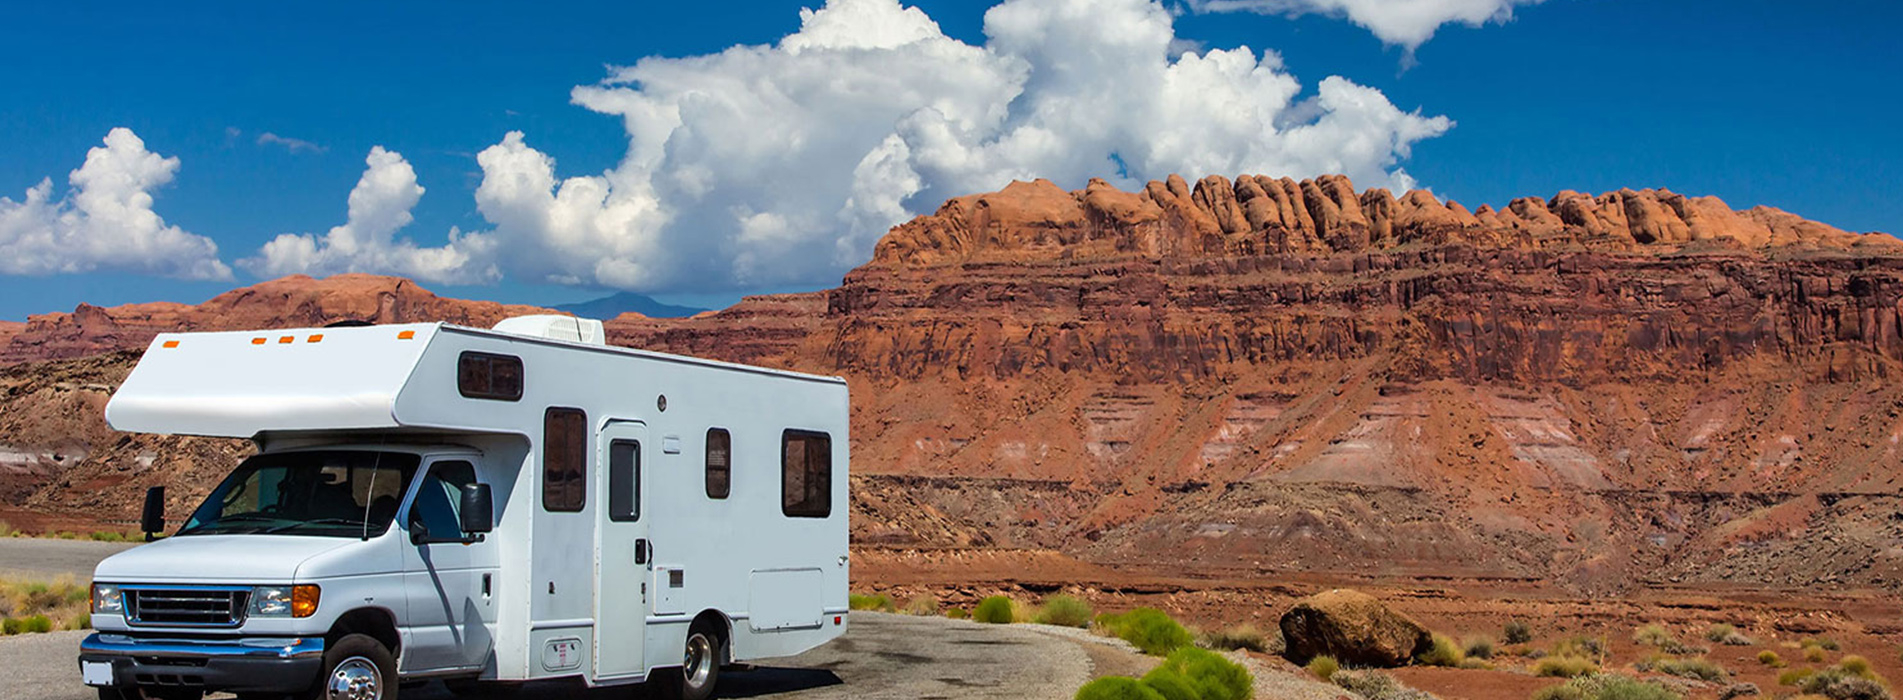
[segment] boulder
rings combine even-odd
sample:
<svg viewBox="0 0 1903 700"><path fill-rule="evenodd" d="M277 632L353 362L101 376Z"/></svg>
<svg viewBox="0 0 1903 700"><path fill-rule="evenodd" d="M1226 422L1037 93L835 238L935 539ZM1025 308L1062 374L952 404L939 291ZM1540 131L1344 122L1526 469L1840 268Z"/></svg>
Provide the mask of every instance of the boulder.
<svg viewBox="0 0 1903 700"><path fill-rule="evenodd" d="M1420 651L1431 645L1431 633L1415 620L1394 610L1372 596L1353 590L1335 589L1298 601L1280 620L1280 628L1286 641L1285 656L1296 663L1305 664L1315 656L1330 655L1345 666L1390 667L1406 664Z"/></svg>

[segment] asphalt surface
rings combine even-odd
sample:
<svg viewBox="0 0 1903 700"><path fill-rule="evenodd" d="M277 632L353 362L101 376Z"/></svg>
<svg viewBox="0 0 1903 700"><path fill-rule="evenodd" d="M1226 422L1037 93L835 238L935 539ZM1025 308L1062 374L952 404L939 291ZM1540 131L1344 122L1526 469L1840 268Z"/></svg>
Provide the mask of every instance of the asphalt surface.
<svg viewBox="0 0 1903 700"><path fill-rule="evenodd" d="M718 698L796 698L800 700L974 698L1067 700L1090 677L1093 657L1130 652L1105 649L1103 644L1078 633L1032 625L986 625L942 618L854 612L845 636L799 656L755 662L751 670L723 674ZM76 656L85 632L58 632L0 637L0 700L90 700L98 695L79 681ZM0 573L49 578L68 573L85 582L98 560L134 545L81 541L14 538L0 540ZM519 700L564 700L650 697L645 688L582 689L579 683L551 682L528 685L513 697ZM405 700L446 700L453 697L439 682L400 691Z"/></svg>
<svg viewBox="0 0 1903 700"><path fill-rule="evenodd" d="M40 578L50 579L63 575L71 575L80 582L90 581L96 563L108 556L132 547L137 543L110 543L93 541L34 538L0 538L0 576Z"/></svg>
<svg viewBox="0 0 1903 700"><path fill-rule="evenodd" d="M724 674L716 696L724 698L796 698L800 700L974 698L1068 700L1089 677L1091 665L1080 641L1030 625L987 625L944 619L873 613L854 613L846 636L799 656L758 662L752 670ZM1 698L27 700L92 700L97 693L79 681L76 658L83 631L0 637ZM547 682L528 685L513 697L519 700L635 699L656 696L644 688L606 688L584 691L578 683ZM446 700L454 697L438 683L401 690L405 700Z"/></svg>

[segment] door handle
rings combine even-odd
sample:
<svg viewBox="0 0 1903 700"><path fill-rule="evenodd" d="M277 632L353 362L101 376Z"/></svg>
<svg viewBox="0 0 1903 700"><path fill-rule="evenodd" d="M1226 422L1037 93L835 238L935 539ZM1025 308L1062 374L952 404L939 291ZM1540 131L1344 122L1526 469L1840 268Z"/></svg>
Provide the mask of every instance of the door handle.
<svg viewBox="0 0 1903 700"><path fill-rule="evenodd" d="M637 565L644 565L648 563L650 558L650 554L648 541L644 538L635 540L634 561Z"/></svg>

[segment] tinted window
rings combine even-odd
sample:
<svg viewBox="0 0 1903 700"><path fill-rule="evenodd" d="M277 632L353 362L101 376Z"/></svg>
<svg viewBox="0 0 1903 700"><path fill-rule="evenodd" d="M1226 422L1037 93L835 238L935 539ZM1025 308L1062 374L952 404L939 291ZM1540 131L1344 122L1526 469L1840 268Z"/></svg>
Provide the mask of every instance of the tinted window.
<svg viewBox="0 0 1903 700"><path fill-rule="evenodd" d="M783 434L782 455L783 514L792 517L828 517L830 513L831 475L831 447L829 434L787 429Z"/></svg>
<svg viewBox="0 0 1903 700"><path fill-rule="evenodd" d="M730 495L731 467L731 439L728 431L719 427L707 430L705 450L705 488L708 498L723 499Z"/></svg>
<svg viewBox="0 0 1903 700"><path fill-rule="evenodd" d="M581 409L552 407L546 410L543 452L543 506L546 511L579 512L585 506L588 432L586 414Z"/></svg>
<svg viewBox="0 0 1903 700"><path fill-rule="evenodd" d="M472 488L476 482L475 472L472 464L466 461L447 461L435 464L424 479L412 504L408 520L413 534L418 524L425 528L430 540L443 541L459 541L468 537L461 529L460 509L463 490Z"/></svg>
<svg viewBox="0 0 1903 700"><path fill-rule="evenodd" d="M627 440L617 440L610 444L609 467L609 516L611 520L629 522L638 520L640 515L640 446L638 442Z"/></svg>
<svg viewBox="0 0 1903 700"><path fill-rule="evenodd" d="M420 459L414 454L365 451L310 451L264 454L248 458L219 484L181 528L179 535L269 533L344 537L375 536L387 530Z"/></svg>
<svg viewBox="0 0 1903 700"><path fill-rule="evenodd" d="M458 370L458 388L462 396L469 398L515 401L521 399L523 392L523 363L519 357L470 351L466 351L460 354Z"/></svg>

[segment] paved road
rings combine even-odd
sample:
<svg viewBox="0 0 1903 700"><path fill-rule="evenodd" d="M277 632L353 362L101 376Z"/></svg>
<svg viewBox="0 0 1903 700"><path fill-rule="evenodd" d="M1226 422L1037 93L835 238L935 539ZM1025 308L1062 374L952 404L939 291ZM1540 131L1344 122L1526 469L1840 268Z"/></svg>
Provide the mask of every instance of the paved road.
<svg viewBox="0 0 1903 700"><path fill-rule="evenodd" d="M36 538L0 538L0 576L18 576L49 579L69 573L80 581L89 581L96 564L107 556L134 547L135 543L110 543L87 540L71 540Z"/></svg>
<svg viewBox="0 0 1903 700"><path fill-rule="evenodd" d="M1091 662L1083 646L1096 643L1031 625L996 626L944 619L855 612L847 635L807 654L760 663L754 670L728 674L721 683L719 698L771 697L803 700L969 698L1067 699L1090 677ZM0 699L89 700L97 695L79 682L75 659L81 632L63 632L0 638L0 659L6 668L0 672ZM612 688L580 693L574 684L545 683L531 685L515 697L519 700L635 699L649 697L644 688ZM453 697L439 683L403 691L405 700L446 700Z"/></svg>

